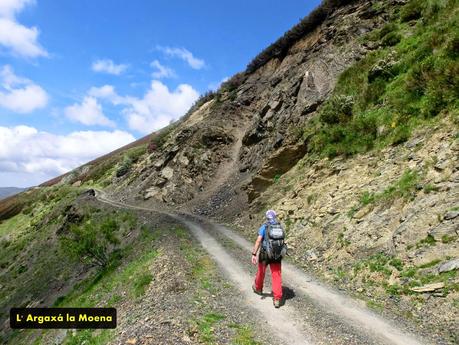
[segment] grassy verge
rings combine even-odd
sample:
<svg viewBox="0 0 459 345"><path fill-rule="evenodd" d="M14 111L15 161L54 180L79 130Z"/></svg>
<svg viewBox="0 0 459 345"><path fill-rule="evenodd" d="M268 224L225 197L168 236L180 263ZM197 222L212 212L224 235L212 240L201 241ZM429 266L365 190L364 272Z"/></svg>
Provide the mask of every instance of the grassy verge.
<svg viewBox="0 0 459 345"><path fill-rule="evenodd" d="M135 214L124 211L115 211L97 207L86 200L80 204L77 200L83 189L62 186L41 188L27 197L35 203L26 203L21 212L6 220L1 225L0 278L1 289L0 296L1 317L6 319L10 306L33 306L44 302L50 304L55 300L54 306L94 306L103 298L109 305L119 300L119 296L106 294L106 290L117 287L115 280L110 283L107 277L113 276L116 269L133 251L136 241L149 241L145 234L141 235L140 225ZM97 268L85 252L79 252L72 256L69 249L63 245L63 239L67 238L73 231L84 229L93 234L106 232L113 242L100 242L96 235L92 238L88 237L77 242L80 249L82 244L92 240L103 249L107 259L106 265ZM132 268L127 267L125 274L118 277L130 282L129 297L135 298L142 295L151 278L145 268L146 262L139 262ZM1 340L17 343L26 335L25 340L21 343L28 343L38 332L28 331L9 335L3 334ZM68 291L74 284L73 290L66 295L58 296L58 291ZM153 258L156 252L151 252L152 257L142 258L146 261ZM82 332L82 339L88 336L88 332ZM79 281L86 275L86 280Z"/></svg>
<svg viewBox="0 0 459 345"><path fill-rule="evenodd" d="M251 327L247 325L244 325L234 324L229 326L233 328L236 330L236 334L232 340L231 344L236 345L261 345L261 343L255 340L254 333Z"/></svg>
<svg viewBox="0 0 459 345"><path fill-rule="evenodd" d="M156 237L148 230L144 229L138 239L124 249L119 261L115 262L109 267L79 284L65 297L56 302L56 306L61 307L93 307L97 306L110 307L115 307L125 300L139 300L144 295L146 290L153 279L153 277L150 272L150 268L158 254L158 250L154 248L154 241ZM82 330L73 333L67 336L65 344L105 344L115 336L117 330L105 330L101 331L91 330Z"/></svg>
<svg viewBox="0 0 459 345"><path fill-rule="evenodd" d="M209 256L203 251L205 250L197 246L191 239L187 231L181 228L175 228L175 233L179 239L179 247L184 256L191 266L190 277L191 279L199 281L201 288L210 292L214 292L215 288L212 281L216 274L215 265Z"/></svg>
<svg viewBox="0 0 459 345"><path fill-rule="evenodd" d="M450 293L459 292L459 285L456 280L459 273L455 270L449 272L437 273L435 267L443 261L438 259L422 265L416 266L407 266L399 259L383 253L378 253L349 265L340 267L335 271L335 277L336 281L355 282L365 290L373 293L398 297L402 295L407 296L415 300L419 294L411 289L433 283L444 283L444 287L438 291L446 296ZM376 301L372 302L376 307L381 304Z"/></svg>
<svg viewBox="0 0 459 345"><path fill-rule="evenodd" d="M0 222L0 286L0 319L8 318L8 311L11 306L25 306L39 299L43 298L43 294L47 293L47 286L55 284L59 280L66 280L69 276L69 271L72 266L66 256L59 252L55 232L62 218L58 216L66 205L72 202L80 192L77 188L65 187L61 188L47 187L23 194L14 199L9 201L10 206L14 203L21 205L19 213L11 214Z"/></svg>

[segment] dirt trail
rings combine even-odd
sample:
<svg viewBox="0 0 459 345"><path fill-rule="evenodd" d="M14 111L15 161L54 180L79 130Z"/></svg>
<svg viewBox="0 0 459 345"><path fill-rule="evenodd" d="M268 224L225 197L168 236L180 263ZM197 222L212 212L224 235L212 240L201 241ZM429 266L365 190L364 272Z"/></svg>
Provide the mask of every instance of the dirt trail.
<svg viewBox="0 0 459 345"><path fill-rule="evenodd" d="M237 286L247 302L257 313L257 319L265 321L284 344L387 344L410 345L427 344L418 340L415 336L402 331L388 321L375 314L356 301L325 286L292 265L287 263L283 263L283 279L285 283L291 284L298 296L279 309L273 307L271 299L261 298L253 293L251 287L253 280L253 276L238 259L238 255L229 255L230 250L220 243L223 237L231 240L244 252L250 252L251 244L239 235L226 227L212 223L205 219L189 215L164 213L184 224L215 260L231 281ZM99 190L97 196L100 201L119 207L137 209L147 211L155 211L148 208L125 204L107 199ZM308 303L304 304L306 298Z"/></svg>

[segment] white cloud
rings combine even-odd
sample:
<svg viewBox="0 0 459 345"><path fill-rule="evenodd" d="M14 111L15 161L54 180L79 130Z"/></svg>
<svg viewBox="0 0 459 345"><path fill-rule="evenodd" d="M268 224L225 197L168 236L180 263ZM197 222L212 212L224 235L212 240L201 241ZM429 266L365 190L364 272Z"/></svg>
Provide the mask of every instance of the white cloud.
<svg viewBox="0 0 459 345"><path fill-rule="evenodd" d="M88 126L93 125L100 125L104 126L115 127L115 123L107 118L103 113L101 105L98 103L96 98L90 96L86 96L83 100L81 104L74 104L65 108L65 115L70 119Z"/></svg>
<svg viewBox="0 0 459 345"><path fill-rule="evenodd" d="M115 105L117 105L123 103L124 99L116 93L114 87L111 85L105 85L101 87L93 87L89 90L88 94L93 97L97 97L96 98L109 100L111 102Z"/></svg>
<svg viewBox="0 0 459 345"><path fill-rule="evenodd" d="M106 85L99 88L93 88L89 91L90 95L109 101L113 104L123 106L122 112L126 117L129 127L130 128L144 134L150 133L167 125L171 122L184 115L199 96L199 94L191 85L185 84L181 84L173 91L168 89L161 81L153 80L149 89L142 98L130 96L119 96L111 85Z"/></svg>
<svg viewBox="0 0 459 345"><path fill-rule="evenodd" d="M157 79L166 78L176 77L174 70L168 67L161 64L158 60L153 60L150 65L155 68L156 68L156 71L152 73L153 78Z"/></svg>
<svg viewBox="0 0 459 345"><path fill-rule="evenodd" d="M64 173L93 159L110 152L135 140L130 133L118 130L112 131L86 131L74 132L67 135L59 135L46 132L41 132L30 126L18 126L16 127L0 127L0 175L5 184L28 186L39 183Z"/></svg>
<svg viewBox="0 0 459 345"><path fill-rule="evenodd" d="M0 106L18 113L29 113L37 109L45 107L48 102L48 96L45 90L28 79L16 76L13 70L9 65L5 65L0 71Z"/></svg>
<svg viewBox="0 0 459 345"><path fill-rule="evenodd" d="M17 22L15 15L22 10L26 6L36 3L32 0L0 0L0 45L4 46L14 54L25 57L31 57L48 56L47 52L38 42L39 30L35 27L27 27Z"/></svg>
<svg viewBox="0 0 459 345"><path fill-rule="evenodd" d="M27 5L31 4L35 4L35 0L1 0L0 3L0 16L5 17L11 18L14 17L15 13L19 12Z"/></svg>
<svg viewBox="0 0 459 345"><path fill-rule="evenodd" d="M190 67L197 70L202 69L205 65L205 64L204 60L194 57L192 53L186 49L184 48L171 47L167 47L157 46L157 49L161 51L167 55L172 57L176 57L183 60L187 62Z"/></svg>
<svg viewBox="0 0 459 345"><path fill-rule="evenodd" d="M101 72L115 75L119 75L125 71L128 67L128 65L124 64L115 64L112 60L108 59L101 59L103 60L98 60L92 63L92 70L96 72Z"/></svg>

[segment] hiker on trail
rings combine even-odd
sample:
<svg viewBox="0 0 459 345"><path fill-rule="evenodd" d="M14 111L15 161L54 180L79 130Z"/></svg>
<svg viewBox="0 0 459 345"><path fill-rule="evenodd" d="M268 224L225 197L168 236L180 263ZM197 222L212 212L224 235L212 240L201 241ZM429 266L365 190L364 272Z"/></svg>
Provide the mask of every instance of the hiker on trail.
<svg viewBox="0 0 459 345"><path fill-rule="evenodd" d="M268 210L266 213L266 221L259 229L257 238L252 251L252 262L255 266L258 262L258 268L255 279L255 283L252 286L253 291L261 296L262 293L265 274L268 263L271 271L273 298L273 303L276 308L280 307L282 295L281 259L286 253L287 248L284 242L284 229L278 221L274 210Z"/></svg>

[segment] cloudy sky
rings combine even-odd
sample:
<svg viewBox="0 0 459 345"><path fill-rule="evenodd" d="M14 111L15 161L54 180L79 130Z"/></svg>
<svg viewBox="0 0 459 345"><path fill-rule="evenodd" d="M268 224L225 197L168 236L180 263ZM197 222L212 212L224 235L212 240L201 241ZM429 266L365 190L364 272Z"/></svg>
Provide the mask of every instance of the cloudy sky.
<svg viewBox="0 0 459 345"><path fill-rule="evenodd" d="M163 0L154 1L142 0L0 0L0 186L32 186L72 169L96 157L111 151L164 126L183 115L200 94L208 90L217 88L221 81L242 70L253 57L311 11L320 1L279 0L223 1L197 0L193 1Z"/></svg>

